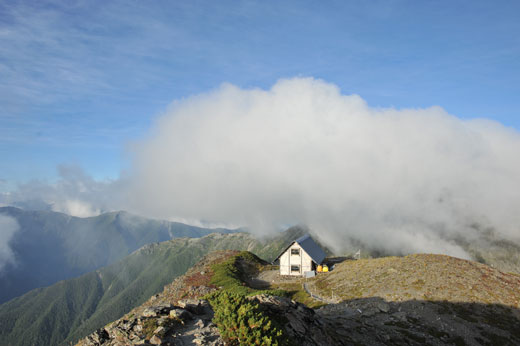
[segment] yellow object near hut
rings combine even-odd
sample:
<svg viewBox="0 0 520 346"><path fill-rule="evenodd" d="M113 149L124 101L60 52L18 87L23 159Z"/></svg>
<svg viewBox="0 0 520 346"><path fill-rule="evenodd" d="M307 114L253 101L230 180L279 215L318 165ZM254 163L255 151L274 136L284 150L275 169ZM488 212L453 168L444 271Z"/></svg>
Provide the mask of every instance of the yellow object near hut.
<svg viewBox="0 0 520 346"><path fill-rule="evenodd" d="M326 265L324 265L322 269L324 273L325 272L328 272L329 270L328 266Z"/></svg>
<svg viewBox="0 0 520 346"><path fill-rule="evenodd" d="M318 265L317 268L317 272L322 272L323 270L323 269L322 265Z"/></svg>

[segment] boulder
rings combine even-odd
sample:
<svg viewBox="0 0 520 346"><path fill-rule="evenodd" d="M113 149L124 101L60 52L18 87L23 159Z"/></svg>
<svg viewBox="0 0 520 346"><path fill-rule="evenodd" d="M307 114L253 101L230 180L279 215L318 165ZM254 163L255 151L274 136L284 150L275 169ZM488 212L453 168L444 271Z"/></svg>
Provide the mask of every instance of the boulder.
<svg viewBox="0 0 520 346"><path fill-rule="evenodd" d="M101 328L87 337L86 341L87 341L89 345L95 346L99 346L104 344L104 342L110 339L110 337L107 331L103 328Z"/></svg>
<svg viewBox="0 0 520 346"><path fill-rule="evenodd" d="M125 331L131 330L136 324L136 319L131 319L133 320L123 320L122 323L119 324L119 328Z"/></svg>
<svg viewBox="0 0 520 346"><path fill-rule="evenodd" d="M169 316L172 318L174 318L182 320L189 320L193 318L192 314L188 311L184 309L179 308L175 308L175 309L170 310Z"/></svg>
<svg viewBox="0 0 520 346"><path fill-rule="evenodd" d="M204 314L205 310L209 305L209 304L206 300L190 299L184 299L178 301L178 306L192 313L197 315Z"/></svg>
<svg viewBox="0 0 520 346"><path fill-rule="evenodd" d="M163 335L166 331L166 329L162 326L160 326L154 330L154 334L157 335Z"/></svg>
<svg viewBox="0 0 520 346"><path fill-rule="evenodd" d="M198 319L194 324L194 326L198 327L199 328L204 328L205 326L205 324L203 320L202 319Z"/></svg>
<svg viewBox="0 0 520 346"><path fill-rule="evenodd" d="M150 337L150 344L156 345L160 345L162 344L162 340L161 337L157 336L158 335L153 335L151 339Z"/></svg>

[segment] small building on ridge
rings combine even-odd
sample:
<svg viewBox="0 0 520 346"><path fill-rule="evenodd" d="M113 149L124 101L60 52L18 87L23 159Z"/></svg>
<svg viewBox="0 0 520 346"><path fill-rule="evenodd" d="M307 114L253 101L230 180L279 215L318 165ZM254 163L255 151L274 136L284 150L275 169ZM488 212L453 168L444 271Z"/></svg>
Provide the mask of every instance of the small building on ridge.
<svg viewBox="0 0 520 346"><path fill-rule="evenodd" d="M275 259L275 262L279 262L280 268L280 275L304 276L306 272L315 271L318 265L322 264L323 259L327 256L320 246L307 234L295 240Z"/></svg>

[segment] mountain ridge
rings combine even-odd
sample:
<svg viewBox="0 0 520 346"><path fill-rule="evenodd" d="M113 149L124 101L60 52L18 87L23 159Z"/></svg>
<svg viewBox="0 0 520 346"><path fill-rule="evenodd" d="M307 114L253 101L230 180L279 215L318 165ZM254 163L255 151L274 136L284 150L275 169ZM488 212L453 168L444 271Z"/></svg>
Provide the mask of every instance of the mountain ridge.
<svg viewBox="0 0 520 346"><path fill-rule="evenodd" d="M33 211L12 207L0 207L0 215L15 219L19 227L10 240L9 246L14 255L15 263L6 265L0 274L0 303L5 302L34 288L47 286L64 279L75 277L112 263L122 258L145 244L163 241L180 236L199 237L214 232L233 232L226 229L209 229L161 220L146 219L123 211L106 213L95 217L81 218L53 211Z"/></svg>
<svg viewBox="0 0 520 346"><path fill-rule="evenodd" d="M164 286L193 266L198 260L211 251L229 249L255 251L270 259L275 257L289 239L300 234L303 230L293 229L267 241L261 241L246 233L235 233L225 234L215 233L199 238L178 238L159 243L148 244L135 251L130 255L111 265L72 279L64 280L52 286L33 290L0 306L0 339L8 341L12 345L28 345L43 344L64 345L88 334L107 323L119 317L151 296L161 291Z"/></svg>
<svg viewBox="0 0 520 346"><path fill-rule="evenodd" d="M520 275L503 273L486 265L442 255L416 254L400 258L369 259L360 261L344 261L329 273L320 274L311 280L322 283L322 290L335 287L334 280L343 284L348 283L347 273L349 268L357 274L364 270L363 285L369 294L365 296L339 296L336 302L313 309L284 296L288 295L298 300L302 298L295 290L300 290L304 279L292 278L293 285L285 286L285 294L275 296L272 289L284 287L276 282L282 279L271 276L267 290L252 288L248 279L252 274L260 277L272 270L272 266L263 264L247 253L228 252L207 255L184 275L176 279L159 294L151 297L142 305L78 342L77 346L103 346L149 344L165 345L190 344L221 345L249 345L240 339L240 335L227 328L235 323L255 333L255 325L240 324L233 312L212 303L212 295L244 293L242 303L249 301L256 302L265 325L270 321L283 328L283 336L275 340L271 339L272 345L300 345L304 346L347 345L514 345L520 343L520 292L516 288L520 283ZM496 297L486 301L480 296L475 298L470 295L471 288L453 287L459 295L434 296L417 299L402 292L400 297L385 296L383 291L368 291L380 279L373 271L386 272L395 267L396 261L410 264L417 269L424 264L445 267L438 277L429 279L426 270L419 279L424 279L426 284L436 285L441 279L449 283L452 273L463 275L466 270L486 271L488 277L470 276L468 285L473 286L481 283L490 285L497 291L503 291L509 300L503 301ZM219 281L215 281L216 274L226 267L228 279L219 274ZM228 311L227 319L222 320L222 311ZM438 287L446 293L450 293L447 287ZM467 299L459 299L461 294L468 294ZM208 298L212 311L208 310L208 304ZM513 284L506 279L516 280ZM381 288L389 283L382 282Z"/></svg>

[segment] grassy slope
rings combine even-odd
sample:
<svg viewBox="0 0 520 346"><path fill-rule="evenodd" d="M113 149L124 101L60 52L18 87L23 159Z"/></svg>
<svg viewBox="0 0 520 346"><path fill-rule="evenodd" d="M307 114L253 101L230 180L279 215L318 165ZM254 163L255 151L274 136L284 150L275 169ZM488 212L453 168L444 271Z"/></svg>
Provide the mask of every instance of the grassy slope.
<svg viewBox="0 0 520 346"><path fill-rule="evenodd" d="M207 253L217 250L229 249L253 251L264 258L273 259L283 248L289 239L301 233L301 230L294 229L267 240L269 246L247 234L241 233L225 235L214 234L198 239L176 239L157 244L148 245L114 264L74 279L65 280L47 288L37 289L0 306L0 339L11 345L58 344L73 341L118 318L134 307L141 304L152 295L161 291L163 286L184 273Z"/></svg>
<svg viewBox="0 0 520 346"><path fill-rule="evenodd" d="M487 304L501 304L520 308L520 275L504 273L483 264L442 255L419 254L402 257L387 257L375 259L364 259L357 261L346 261L337 265L331 273L324 273L309 281L319 295L332 298L332 290L336 300L346 300L370 297L381 297L388 301L403 301L412 299L434 301L469 302L475 302Z"/></svg>

